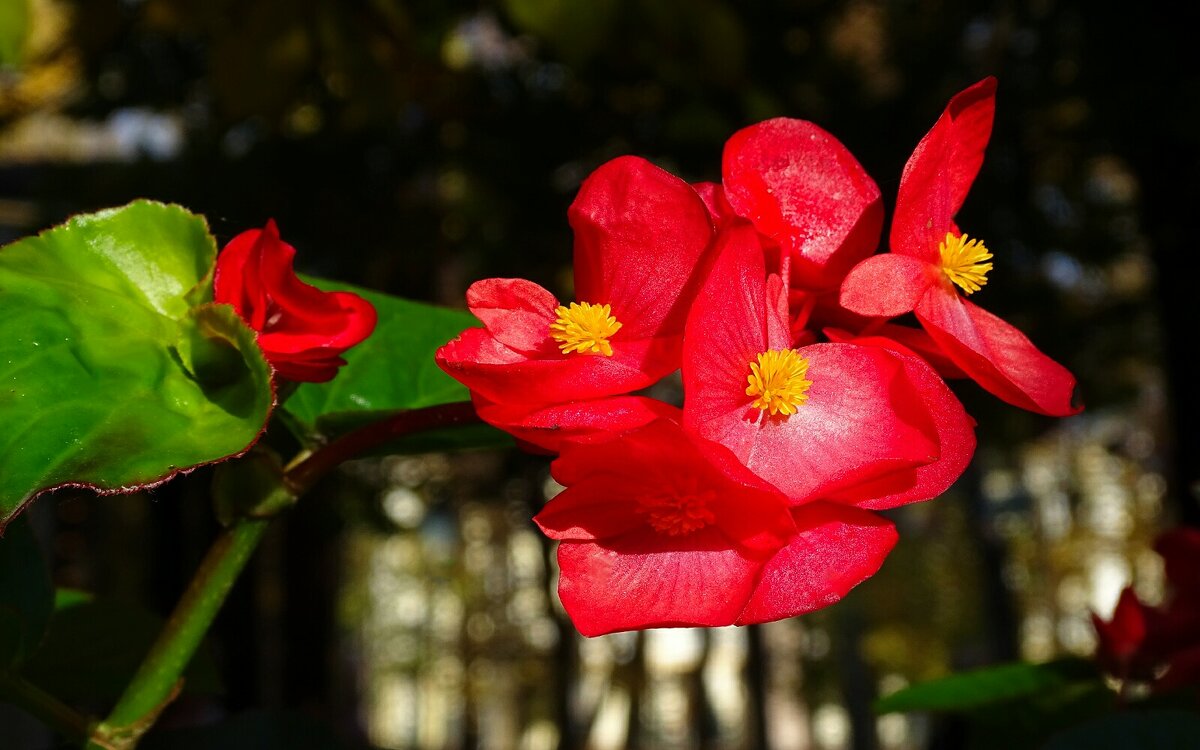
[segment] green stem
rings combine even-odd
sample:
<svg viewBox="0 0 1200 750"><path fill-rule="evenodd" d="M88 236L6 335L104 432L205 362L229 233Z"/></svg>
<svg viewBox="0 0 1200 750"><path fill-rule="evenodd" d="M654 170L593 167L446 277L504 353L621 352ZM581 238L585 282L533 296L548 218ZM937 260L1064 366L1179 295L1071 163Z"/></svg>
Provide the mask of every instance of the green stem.
<svg viewBox="0 0 1200 750"><path fill-rule="evenodd" d="M182 598L112 712L96 732L112 746L132 748L177 692L181 676L210 626L232 587L267 528L268 519L242 519L221 533L209 550Z"/></svg>
<svg viewBox="0 0 1200 750"><path fill-rule="evenodd" d="M264 534L270 518L243 517L221 533L209 550L183 596L116 706L102 724L91 727L89 749L132 750L178 691L183 673L240 573ZM408 411L362 427L303 457L285 471L280 483L291 498L299 497L319 479L344 461L390 440L407 434L454 425L480 422L470 402L461 402Z"/></svg>
<svg viewBox="0 0 1200 750"><path fill-rule="evenodd" d="M90 735L95 721L81 714L36 686L15 675L0 675L0 698L21 708L65 736L73 740L86 740Z"/></svg>

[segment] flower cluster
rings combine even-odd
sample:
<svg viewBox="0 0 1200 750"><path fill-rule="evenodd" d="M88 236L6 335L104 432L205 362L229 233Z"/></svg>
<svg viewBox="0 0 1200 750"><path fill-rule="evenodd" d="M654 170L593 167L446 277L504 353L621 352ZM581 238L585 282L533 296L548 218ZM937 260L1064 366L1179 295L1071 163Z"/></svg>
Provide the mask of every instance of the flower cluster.
<svg viewBox="0 0 1200 750"><path fill-rule="evenodd" d="M1098 637L1097 660L1106 672L1123 683L1148 683L1154 692L1161 693L1200 683L1200 529L1180 528L1161 534L1154 547L1164 560L1166 578L1173 591L1163 608L1153 608L1141 602L1131 586L1122 592L1111 619L1106 621L1093 614L1092 618Z"/></svg>
<svg viewBox="0 0 1200 750"><path fill-rule="evenodd" d="M962 298L985 285L992 255L957 228L953 220L981 164L994 110L994 80L988 79L957 95L916 150L903 173L891 237L891 253L874 255L884 220L880 190L842 143L809 121L779 118L734 133L725 146L721 182L691 185L638 157L623 157L604 164L585 180L568 214L574 233L574 301L564 304L541 286L519 279L484 279L467 290L467 305L482 323L439 349L438 365L469 388L479 415L533 449L557 455L550 472L565 488L534 519L559 544L560 598L578 629L586 635L657 626L750 624L793 616L833 603L877 570L898 538L892 523L873 512L938 496L960 476L975 449L974 424L942 378L968 375L1008 402L1045 414L1070 415L1074 379L1014 328ZM679 369L685 398L680 408L637 393ZM891 319L912 311L923 328L901 325Z"/></svg>

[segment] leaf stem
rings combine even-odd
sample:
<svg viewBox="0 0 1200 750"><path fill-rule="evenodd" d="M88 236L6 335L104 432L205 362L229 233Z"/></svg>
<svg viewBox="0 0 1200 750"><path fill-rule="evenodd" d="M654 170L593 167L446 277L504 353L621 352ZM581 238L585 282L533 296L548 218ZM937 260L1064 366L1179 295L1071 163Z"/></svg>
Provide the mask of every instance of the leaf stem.
<svg viewBox="0 0 1200 750"><path fill-rule="evenodd" d="M97 729L97 734L115 748L133 747L177 692L181 677L229 592L268 527L268 519L242 519L221 533L209 550L183 596L114 709Z"/></svg>
<svg viewBox="0 0 1200 750"><path fill-rule="evenodd" d="M83 715L35 685L16 675L0 675L0 699L19 707L70 739L80 741L89 739L95 720Z"/></svg>
<svg viewBox="0 0 1200 750"><path fill-rule="evenodd" d="M317 480L342 463L390 440L412 433L456 425L476 424L481 422L471 402L455 402L418 409L404 411L385 419L368 424L344 435L314 451L306 458L290 467L285 473L285 481L294 494L299 496L309 489Z"/></svg>

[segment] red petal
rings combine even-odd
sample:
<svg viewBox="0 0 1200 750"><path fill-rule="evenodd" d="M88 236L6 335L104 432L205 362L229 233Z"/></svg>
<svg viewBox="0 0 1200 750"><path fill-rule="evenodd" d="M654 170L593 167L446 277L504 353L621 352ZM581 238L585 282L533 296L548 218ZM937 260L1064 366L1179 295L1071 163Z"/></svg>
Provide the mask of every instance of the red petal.
<svg viewBox="0 0 1200 750"><path fill-rule="evenodd" d="M441 368L471 390L494 402L545 405L624 394L649 386L678 367L682 342L678 337L614 343L614 356L557 353L541 358L536 358L506 347L484 329L468 329L436 352L435 359Z"/></svg>
<svg viewBox="0 0 1200 750"><path fill-rule="evenodd" d="M601 544L590 542L562 542L557 553L560 569L559 596L571 620L585 637L618 631L654 627L731 625L744 606L753 588L761 563L739 554L716 530L705 530L683 537L666 537L646 529Z"/></svg>
<svg viewBox="0 0 1200 750"><path fill-rule="evenodd" d="M555 311L560 304L553 294L533 282L522 279L491 278L475 282L468 288L466 296L468 309L478 318L499 342L514 350L529 353L554 353L557 349L550 335L550 327L557 319Z"/></svg>
<svg viewBox="0 0 1200 750"><path fill-rule="evenodd" d="M737 213L751 222L757 230L778 243L792 257L791 284L814 289L834 288L849 269L876 249L883 220L883 210L878 187L852 155L837 139L811 122L778 117L740 130L727 141L723 157L723 181L727 200Z"/></svg>
<svg viewBox="0 0 1200 750"><path fill-rule="evenodd" d="M677 423L669 420L659 420L605 442L564 445L562 456L552 464L552 475L568 488L547 507L548 511L561 498L569 498L586 486L596 497L609 497L608 514L622 514L628 500L704 497L707 510L713 514L712 524L732 543L758 554L774 552L789 538L794 530L783 495L739 463L727 449L684 432ZM565 538L548 532L552 538ZM546 527L540 513L538 519ZM561 511L554 518L562 518Z"/></svg>
<svg viewBox="0 0 1200 750"><path fill-rule="evenodd" d="M578 301L611 305L614 317L624 326L618 335L634 339L681 334L703 256L714 234L706 206L690 185L645 160L627 155L605 163L585 180L567 215L575 234L575 288Z"/></svg>
<svg viewBox="0 0 1200 750"><path fill-rule="evenodd" d="M941 495L960 477L971 461L976 445L975 422L966 412L961 403L940 377L923 359L892 340L880 337L865 337L854 340L861 345L883 347L897 354L903 364L908 380L920 395L924 410L933 419L940 455L935 462L887 474L874 482L853 487L850 493L839 494L828 499L842 500L868 510L879 510L930 499Z"/></svg>
<svg viewBox="0 0 1200 750"><path fill-rule="evenodd" d="M736 622L741 625L777 620L805 613L834 603L842 598L855 586L876 572L898 539L896 530L890 521L871 513L848 507L822 503L814 503L793 510L793 516L800 531L787 547L780 550L764 568L752 596Z"/></svg>
<svg viewBox="0 0 1200 750"><path fill-rule="evenodd" d="M952 219L961 206L981 166L994 119L996 79L989 76L953 97L936 123L915 149L903 171L891 228L890 245L892 251L940 264L939 246L948 232L958 233Z"/></svg>
<svg viewBox="0 0 1200 750"><path fill-rule="evenodd" d="M1066 416L1077 413L1083 408L1071 404L1076 382L1068 370L1038 350L1024 334L998 317L961 298L956 292L935 285L922 299L915 310L918 319L945 354L985 389L1007 402L1022 408L1051 416Z"/></svg>
<svg viewBox="0 0 1200 750"><path fill-rule="evenodd" d="M1123 678L1131 676L1129 672L1135 656L1146 640L1147 624L1145 608L1136 595L1132 587L1128 587L1123 590L1117 603L1110 621L1105 621L1093 614L1092 619L1099 641L1097 652L1097 657L1107 670L1114 675Z"/></svg>
<svg viewBox="0 0 1200 750"><path fill-rule="evenodd" d="M891 318L912 311L921 297L934 281L930 270L936 272L938 268L916 258L892 253L884 253L867 258L852 269L842 283L839 299L840 306L859 315Z"/></svg>
<svg viewBox="0 0 1200 750"><path fill-rule="evenodd" d="M485 421L511 434L518 439L551 453L558 453L565 442L587 440L602 435L629 430L649 423L660 418L680 420L682 415L679 409L656 399L637 396L618 396L607 398L541 407L522 404L503 405L490 402L480 396L474 399L477 413Z"/></svg>

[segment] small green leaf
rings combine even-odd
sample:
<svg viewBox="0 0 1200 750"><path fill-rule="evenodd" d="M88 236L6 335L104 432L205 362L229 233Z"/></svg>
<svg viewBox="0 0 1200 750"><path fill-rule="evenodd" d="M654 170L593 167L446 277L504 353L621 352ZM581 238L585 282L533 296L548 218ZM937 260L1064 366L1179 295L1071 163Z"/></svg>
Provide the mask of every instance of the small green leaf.
<svg viewBox="0 0 1200 750"><path fill-rule="evenodd" d="M375 305L379 318L377 328L367 340L345 353L346 364L334 379L326 383L303 383L281 408L285 422L301 442L312 445L331 439L362 425L385 418L397 412L469 400L468 390L443 372L433 360L437 349L467 328L479 325L478 319L466 312L410 301L377 292L312 278L306 280L324 289L349 290L361 295ZM393 452L480 447L506 444L507 438L499 431L481 424L415 435L387 446Z"/></svg>
<svg viewBox="0 0 1200 750"><path fill-rule="evenodd" d="M239 715L209 726L154 732L148 735L139 746L143 750L210 750L215 747L224 750L343 750L349 746L338 741L330 728L319 721L299 713L276 711L255 711Z"/></svg>
<svg viewBox="0 0 1200 750"><path fill-rule="evenodd" d="M33 653L42 639L54 605L54 591L45 561L28 522L24 521L9 525L0 539L0 672L19 663Z"/></svg>
<svg viewBox="0 0 1200 750"><path fill-rule="evenodd" d="M1073 682L1097 680L1095 669L1091 662L1075 659L1067 659L1041 664L1015 663L994 666L956 674L904 688L877 701L874 707L878 714L913 711L966 711L987 705L1064 687Z"/></svg>
<svg viewBox="0 0 1200 750"><path fill-rule="evenodd" d="M139 200L124 207L76 217L36 237L23 239L0 250L0 420L9 427L0 434L0 528L36 494L63 485L85 485L103 492L121 492L155 484L182 470L243 452L261 432L272 407L270 372L252 333L228 306L196 303L207 297L216 246L203 219L179 207Z"/></svg>
<svg viewBox="0 0 1200 750"><path fill-rule="evenodd" d="M1122 713L1102 717L1064 731L1054 736L1043 746L1043 750L1126 750L1132 748L1139 750L1193 750L1200 745L1200 714L1191 711L1158 710L1152 711Z"/></svg>
<svg viewBox="0 0 1200 750"><path fill-rule="evenodd" d="M67 702L110 702L119 698L164 625L163 618L139 608L108 600L89 600L78 592L60 593L64 605L53 613L42 647L20 669L22 676L44 690ZM184 691L211 695L220 691L220 683L215 665L208 650L203 648L196 653L184 676Z"/></svg>

